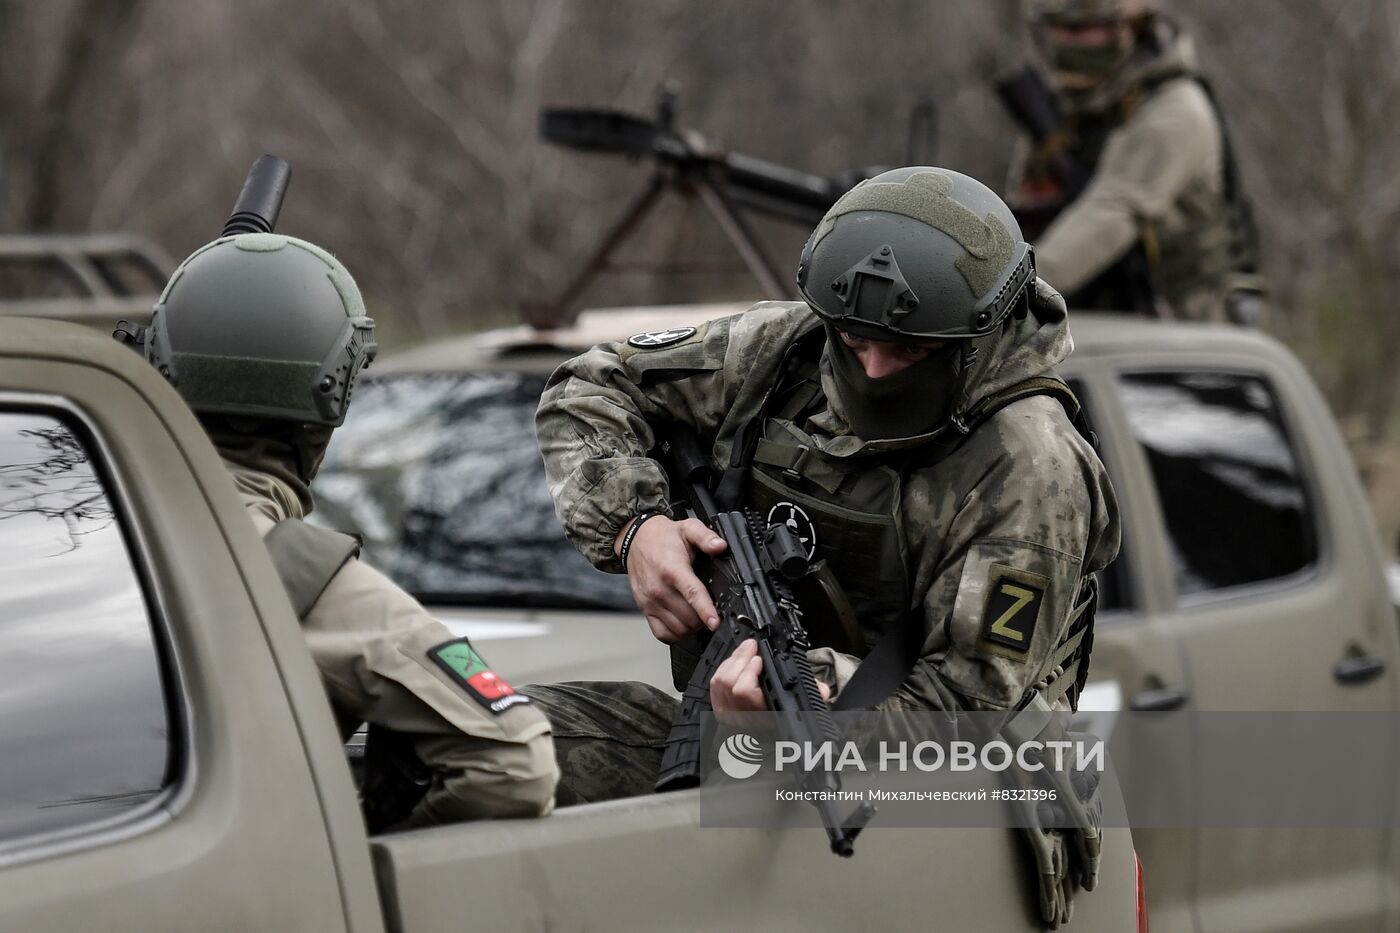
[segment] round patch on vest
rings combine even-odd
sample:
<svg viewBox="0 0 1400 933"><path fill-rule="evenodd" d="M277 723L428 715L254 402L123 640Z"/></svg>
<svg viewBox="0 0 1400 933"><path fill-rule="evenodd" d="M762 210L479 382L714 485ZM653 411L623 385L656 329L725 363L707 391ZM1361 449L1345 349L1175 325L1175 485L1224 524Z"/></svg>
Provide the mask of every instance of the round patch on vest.
<svg viewBox="0 0 1400 933"><path fill-rule="evenodd" d="M767 516L768 525L779 524L786 525L806 550L809 561L815 558L817 539L815 526L805 511L795 503L781 502L772 507Z"/></svg>
<svg viewBox="0 0 1400 933"><path fill-rule="evenodd" d="M696 327L686 327L640 333L628 338L627 343L631 346L641 349L654 349L669 346L683 341L696 333Z"/></svg>

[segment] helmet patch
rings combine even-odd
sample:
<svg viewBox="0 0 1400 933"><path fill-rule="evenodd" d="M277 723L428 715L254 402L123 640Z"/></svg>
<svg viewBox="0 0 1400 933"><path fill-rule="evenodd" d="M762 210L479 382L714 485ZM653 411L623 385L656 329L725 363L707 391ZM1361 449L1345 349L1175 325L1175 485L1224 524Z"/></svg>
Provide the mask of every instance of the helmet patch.
<svg viewBox="0 0 1400 933"><path fill-rule="evenodd" d="M797 504L790 502L779 502L771 508L767 516L768 525L779 524L786 525L805 550L809 561L815 559L817 540L817 535L815 527L807 513Z"/></svg>
<svg viewBox="0 0 1400 933"><path fill-rule="evenodd" d="M825 216L813 240L814 247L842 215L862 211L883 211L911 218L946 234L966 251L955 263L976 298L982 298L990 291L1013 258L1015 243L1013 235L998 217L990 213L982 217L953 197L954 182L948 176L932 171L919 171L900 182L866 181L847 192Z"/></svg>
<svg viewBox="0 0 1400 933"><path fill-rule="evenodd" d="M634 335L627 340L628 345L641 349L657 349L678 343L692 336L697 332L696 327L683 327L664 330L645 332Z"/></svg>

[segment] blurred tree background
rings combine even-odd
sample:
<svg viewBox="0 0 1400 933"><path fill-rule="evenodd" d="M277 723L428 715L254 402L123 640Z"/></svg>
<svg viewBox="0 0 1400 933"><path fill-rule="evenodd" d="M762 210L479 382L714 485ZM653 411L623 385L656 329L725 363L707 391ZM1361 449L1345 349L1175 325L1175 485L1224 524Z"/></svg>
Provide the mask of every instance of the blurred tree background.
<svg viewBox="0 0 1400 933"><path fill-rule="evenodd" d="M520 307L544 302L559 289L646 177L646 167L559 150L537 139L540 106L608 106L649 113L659 86L672 81L679 92L678 121L742 152L818 173L907 161L911 110L926 99L938 105L934 160L1002 188L1015 130L992 95L991 78L1027 54L1019 0L573 0L470 0L439 2L52 0L42 4L0 0L0 227L6 230L133 230L181 257L216 233L251 161L264 150L286 157L295 171L279 229L322 243L344 259L364 289L387 346L512 320ZM1267 326L1301 353L1341 417L1388 534L1400 526L1399 314L1394 307L1400 277L1400 5L1391 0L1162 0L1163 9L1192 31L1228 116L1262 229L1276 311ZM586 304L749 298L758 291L700 207L675 198L626 249L627 270L598 281L583 298ZM795 227L758 223L772 256L794 263L805 233Z"/></svg>

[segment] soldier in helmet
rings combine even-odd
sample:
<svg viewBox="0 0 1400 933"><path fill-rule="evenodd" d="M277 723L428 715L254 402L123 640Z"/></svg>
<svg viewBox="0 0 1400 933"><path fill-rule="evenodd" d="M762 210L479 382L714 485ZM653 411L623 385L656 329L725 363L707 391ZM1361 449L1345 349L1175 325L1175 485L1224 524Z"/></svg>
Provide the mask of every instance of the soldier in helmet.
<svg viewBox="0 0 1400 933"><path fill-rule="evenodd" d="M1046 708L1070 708L1082 675L1097 572L1117 555L1119 526L1113 490L1091 443L1075 427L1079 405L1052 368L1072 350L1063 301L1035 273L1035 259L1007 205L977 180L945 169L918 167L888 171L853 188L835 204L810 236L797 273L804 302L762 302L739 316L599 346L558 368L546 387L537 416L538 433L557 513L571 541L601 570L626 574L654 637L675 644L719 623L715 608L691 565L697 553L717 554L724 543L695 519L676 520L666 474L648 454L670 423L694 427L724 477L715 493L723 508L745 507L793 527L814 561L831 570L854 611L857 629L846 644L823 644L810 655L819 679L840 708L847 689L864 694L854 709L1013 711L1035 696ZM606 686L590 683L532 689L552 719L561 753L561 793L584 799L647 791L675 709L673 699L627 684L620 713L608 722ZM759 661L748 641L712 676L711 697L717 713L763 709ZM862 679L863 660L886 639L912 646L904 663Z"/></svg>
<svg viewBox="0 0 1400 933"><path fill-rule="evenodd" d="M1220 109L1198 71L1193 42L1149 0L1028 0L1032 34L1052 81L1062 122L1058 131L1018 157L1012 171L1012 203L1023 218L1058 214L1044 231L1033 230L1040 275L1066 296L1070 306L1139 311L1195 319L1254 323L1260 312L1257 235ZM1066 164L1085 176L1075 181L1061 177Z"/></svg>
<svg viewBox="0 0 1400 933"><path fill-rule="evenodd" d="M547 721L540 711L493 673L466 639L456 638L408 594L358 559L358 541L302 522L314 505L309 487L334 428L343 421L358 372L375 356L374 324L348 271L332 255L308 242L266 231L223 236L196 251L177 268L156 305L144 348L149 361L172 383L201 421L225 462L251 519L262 534L290 595L345 738L362 722L371 723L364 804L370 831L489 817L542 815L550 810L558 774Z"/></svg>

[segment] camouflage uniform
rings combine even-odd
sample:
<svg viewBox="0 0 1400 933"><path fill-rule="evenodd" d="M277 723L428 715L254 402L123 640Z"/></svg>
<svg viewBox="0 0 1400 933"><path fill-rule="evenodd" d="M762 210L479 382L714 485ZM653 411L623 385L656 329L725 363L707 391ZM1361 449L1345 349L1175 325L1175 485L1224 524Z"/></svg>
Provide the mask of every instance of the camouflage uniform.
<svg viewBox="0 0 1400 933"><path fill-rule="evenodd" d="M429 651L455 638L411 597L384 576L352 556L338 571L302 618L302 629L346 739L361 721L379 725L411 737L414 751L431 772L429 789L397 829L482 818L545 815L551 808L558 775L546 717L531 703L517 703L495 712L431 660ZM308 493L294 481L283 480L271 473L226 461L246 508L260 534L266 536L278 523L302 517Z"/></svg>
<svg viewBox="0 0 1400 933"><path fill-rule="evenodd" d="M1252 221L1241 220L1226 197L1224 135L1218 113L1205 87L1193 76L1198 68L1191 38L1176 32L1159 52L1141 51L1101 87L1087 93L1061 93L1059 102L1069 124L1065 147L1079 165L1092 166L1092 177L1085 191L1063 211L1035 242L1038 273L1073 301L1075 294L1142 242L1153 288L1177 316L1197 320L1225 320L1227 295L1232 287L1243 284L1241 265L1253 265L1253 258L1241 259L1241 251L1252 250ZM1036 157L1024 146L1012 167L1012 204L1025 179L1036 174ZM1250 224L1247 235L1239 229L1241 222Z"/></svg>
<svg viewBox="0 0 1400 933"><path fill-rule="evenodd" d="M894 709L1010 709L1030 690L1061 637L1083 576L1107 566L1118 550L1119 530L1113 492L1101 462L1073 427L1058 400L1030 396L1002 408L941 460L907 469L897 476L894 521L902 543L900 606L922 613L926 634L920 658L910 675L882 706ZM544 392L536 421L548 479L565 532L585 556L604 571L623 572L612 546L622 525L640 512L670 508L670 491L659 464L648 458L659 425L680 420L711 440L714 465L727 465L737 431L754 416L779 375L779 363L790 343L821 325L806 303L762 302L744 314L707 323L682 341L654 349L606 343L559 367ZM1054 296L1050 305L1009 324L990 353L981 354L954 413L954 420L1002 390L1047 372L1073 348L1059 297L1038 283L1039 294ZM823 394L804 424L819 461L859 464L855 473L874 476L937 440L941 432L893 441L864 441L850 433L833 388L829 349L818 363ZM1042 593L1025 651L1011 653L988 636L985 616L992 582L1008 569L1037 581ZM564 723L576 710L566 690L545 701L559 737L624 734L639 767L653 766L666 730L658 720L652 734L603 707L590 707L586 722ZM814 667L837 695L860 663L860 656L827 648L813 650ZM864 588L833 565L848 591ZM564 763L563 787L581 778ZM863 627L871 621L854 599ZM866 650L878 632L866 631ZM646 782L628 781L630 793Z"/></svg>

